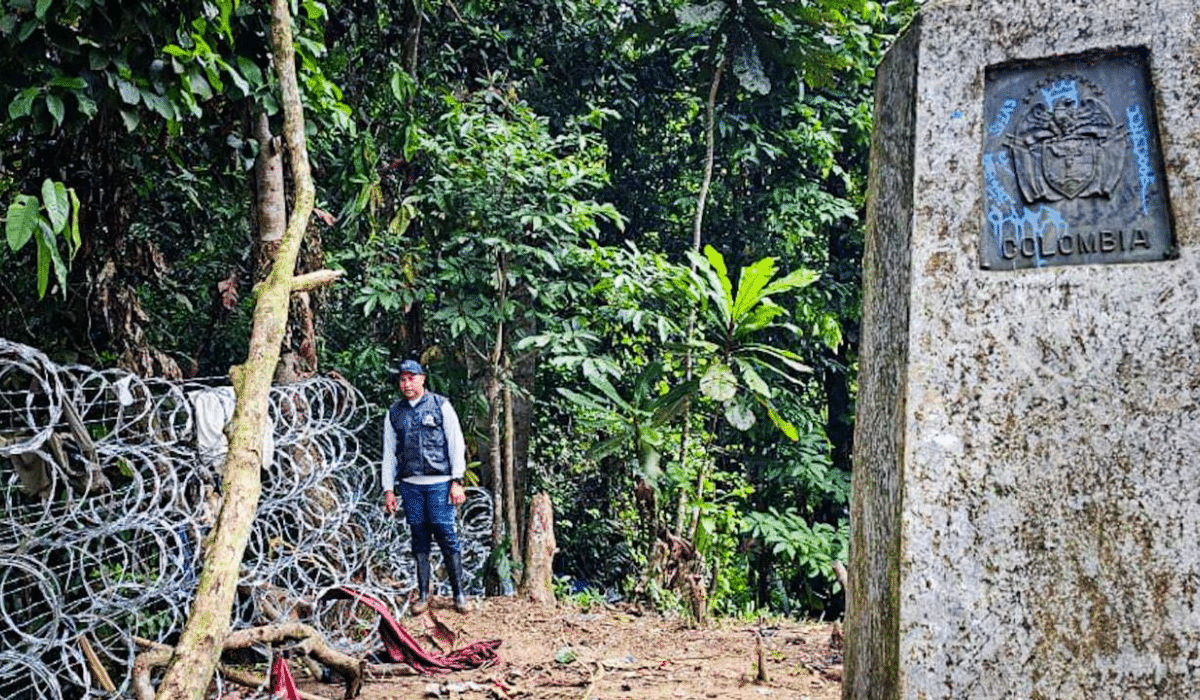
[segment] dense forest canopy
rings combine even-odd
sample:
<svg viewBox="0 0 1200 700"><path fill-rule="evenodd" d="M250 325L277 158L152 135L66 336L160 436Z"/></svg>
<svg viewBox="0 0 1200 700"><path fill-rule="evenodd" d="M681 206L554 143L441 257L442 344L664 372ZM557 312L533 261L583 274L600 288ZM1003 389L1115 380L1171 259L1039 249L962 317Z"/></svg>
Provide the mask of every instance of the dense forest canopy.
<svg viewBox="0 0 1200 700"><path fill-rule="evenodd" d="M520 567L523 509L530 493L549 492L556 507L557 569L571 590L640 598L694 613L748 614L764 607L804 615L837 614L840 588L832 563L845 557L861 240L874 67L917 3L858 0L675 0L391 1L292 1L296 53L317 202L295 271L343 270L337 285L294 295L277 380L336 370L383 407L394 398L389 369L410 356L429 365L431 387L454 398L471 434L472 478L493 490L500 514L494 534L494 588L504 591ZM8 112L0 131L0 184L8 245L0 249L0 333L64 361L125 368L164 377L220 376L245 359L256 285L274 259L287 217L289 175L265 16L256 4L229 0L8 0L0 17L0 102Z"/></svg>

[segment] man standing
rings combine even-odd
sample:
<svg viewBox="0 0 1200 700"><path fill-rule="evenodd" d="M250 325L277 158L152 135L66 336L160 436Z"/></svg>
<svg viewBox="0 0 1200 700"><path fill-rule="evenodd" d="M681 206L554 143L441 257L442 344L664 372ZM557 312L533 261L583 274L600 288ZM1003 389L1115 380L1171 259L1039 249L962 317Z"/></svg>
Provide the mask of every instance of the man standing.
<svg viewBox="0 0 1200 700"><path fill-rule="evenodd" d="M462 481L465 471L465 443L458 417L449 400L442 396L425 390L425 371L417 361L406 360L399 367L399 388L404 397L393 404L385 418L382 475L386 512L393 515L397 508L394 489L398 487L412 536L412 547L416 563L418 600L411 607L412 614L421 614L427 609L431 574L430 563L431 539L437 540L453 592L455 609L463 613L468 611L467 599L463 588L461 554L455 526L455 508L466 500Z"/></svg>

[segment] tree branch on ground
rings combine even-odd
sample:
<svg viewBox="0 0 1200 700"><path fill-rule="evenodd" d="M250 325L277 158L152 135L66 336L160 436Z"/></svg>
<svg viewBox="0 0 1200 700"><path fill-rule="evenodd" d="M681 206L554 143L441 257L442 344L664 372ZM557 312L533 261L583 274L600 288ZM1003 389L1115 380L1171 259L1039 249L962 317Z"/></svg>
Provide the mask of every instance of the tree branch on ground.
<svg viewBox="0 0 1200 700"><path fill-rule="evenodd" d="M346 682L346 699L358 697L367 671L367 664L330 646L318 631L302 623L286 623L238 630L228 635L221 652L248 648L257 644L278 645L291 642L297 642L294 648L301 655L313 658L342 676ZM151 700L155 696L150 674L156 669L166 666L175 649L165 645L139 639L138 644L149 649L136 656L133 672L133 690L137 700ZM225 678L246 686L258 688L265 685L263 679L251 673L222 666L221 671ZM321 696L307 696L314 699Z"/></svg>

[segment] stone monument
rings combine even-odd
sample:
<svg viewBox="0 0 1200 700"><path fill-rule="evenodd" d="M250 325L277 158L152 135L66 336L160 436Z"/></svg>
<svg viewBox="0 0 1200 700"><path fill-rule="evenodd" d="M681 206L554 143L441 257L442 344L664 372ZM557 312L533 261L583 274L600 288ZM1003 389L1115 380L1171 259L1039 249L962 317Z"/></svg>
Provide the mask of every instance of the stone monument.
<svg viewBox="0 0 1200 700"><path fill-rule="evenodd" d="M1148 700L1200 698L1200 248L1200 6L1192 0L931 0L892 48L878 70L864 271L863 330L857 419L844 697L848 700Z"/></svg>

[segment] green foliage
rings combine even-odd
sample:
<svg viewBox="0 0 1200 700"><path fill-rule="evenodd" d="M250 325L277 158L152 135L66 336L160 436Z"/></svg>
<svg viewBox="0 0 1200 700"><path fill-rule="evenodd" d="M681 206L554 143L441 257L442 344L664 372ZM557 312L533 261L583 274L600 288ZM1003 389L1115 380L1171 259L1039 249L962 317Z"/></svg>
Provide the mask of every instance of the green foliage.
<svg viewBox="0 0 1200 700"><path fill-rule="evenodd" d="M79 225L79 200L74 190L67 188L64 184L47 179L42 183L41 198L23 194L17 195L9 205L5 222L6 236L9 248L14 253L19 252L32 240L36 245L38 297L45 298L52 268L59 291L65 296L69 261L73 259L81 244ZM66 252L66 261L60 251L60 241Z"/></svg>
<svg viewBox="0 0 1200 700"><path fill-rule="evenodd" d="M836 609L826 563L842 546L850 481L833 421L852 415L861 241L873 71L883 48L913 10L914 2L624 2L322 3L297 1L297 51L320 205L337 223L317 223L326 265L346 269L345 282L318 295L321 367L338 369L382 405L392 397L385 369L398 357L422 352L439 363L437 380L451 385L468 423L475 419L481 356L497 340L534 364L537 380L522 386L534 404L530 488L549 490L556 504L557 566L594 591L641 583L654 527L688 534L704 562L714 609L742 613L795 600L804 614ZM76 349L113 362L121 353L96 337L103 324L54 299L97 275L87 256L119 262L117 277L140 305L120 310L141 324L143 337L192 359L200 373L221 374L244 353L252 203L245 184L258 145L243 131L247 114L275 114L261 6L233 0L123 2L120 14L90 0L25 1L0 9L0 104L6 109L3 193L12 199L5 230L13 254L2 259L4 291L30 304L2 312L3 331L60 341L53 328L88 328ZM723 63L716 99L714 167L700 256L688 257L705 152L705 101ZM30 195L47 179L79 194L63 229L60 190ZM665 609L683 610L679 596L650 580L642 593ZM634 496L640 482L650 485L651 505ZM829 393L839 380L848 390L840 404Z"/></svg>
<svg viewBox="0 0 1200 700"><path fill-rule="evenodd" d="M724 257L711 246L706 246L703 258L693 254L692 259L699 272L702 309L699 338L690 340L700 359L700 390L707 397L721 404L728 423L740 430L748 430L755 422L751 401L762 407L779 430L793 440L800 438L795 426L783 417L773 403L774 390L764 375L798 384L800 375L811 371L798 355L782 346L758 341L759 336L770 329L780 329L799 336L801 332L793 326L777 322L777 318L788 312L771 298L786 294L816 282L817 274L807 270L797 270L776 280L777 269L774 259L766 258L742 268L736 291L726 269Z"/></svg>
<svg viewBox="0 0 1200 700"><path fill-rule="evenodd" d="M41 2L32 14L15 3L0 15L0 33L8 47L0 53L0 65L20 64L22 71L0 82L0 100L7 105L11 126L28 125L41 134L57 128L72 128L108 109L117 113L130 132L140 125L143 113L152 113L174 124L188 115L197 115L197 94L205 99L224 89L216 72L206 75L200 70L187 70L158 52L162 42L189 35L189 20L195 16L194 25L206 25L200 3L171 4L147 1L128 3L119 15L110 14L103 4L84 0L67 0L58 4Z"/></svg>
<svg viewBox="0 0 1200 700"><path fill-rule="evenodd" d="M516 583L520 576L520 569L508 554L511 550L511 538L506 534L499 546L493 548L485 562L481 576L493 579L496 591L505 595L510 595L515 591Z"/></svg>
<svg viewBox="0 0 1200 700"><path fill-rule="evenodd" d="M663 369L661 362L652 362L630 381L623 382L629 389L628 397L621 394L608 375L600 370L604 363L583 363L586 379L596 391L582 392L559 386L558 391L583 411L584 426L608 437L594 444L589 453L590 457L597 459L626 454L631 446L636 459L637 468L635 474L654 484L661 475L660 463L664 444L663 428L679 415L686 399L686 387L679 387L665 393L661 392Z"/></svg>
<svg viewBox="0 0 1200 700"><path fill-rule="evenodd" d="M555 597L560 603L565 603L585 612L595 609L604 607L608 602L604 594L591 587L585 586L576 589L575 583L571 578L564 576L555 576L552 584Z"/></svg>
<svg viewBox="0 0 1200 700"><path fill-rule="evenodd" d="M764 512L754 512L746 514L747 535L756 539L774 555L779 575L784 580L799 578L808 581L803 589L811 595L815 592L828 596L840 592L840 584L833 569L833 562L848 560L849 524L844 518L836 526L823 522L812 522L791 508L781 512L773 507ZM802 601L811 607L816 605L816 600Z"/></svg>
<svg viewBox="0 0 1200 700"><path fill-rule="evenodd" d="M393 312L436 299L429 312L431 331L455 344L481 354L494 341L497 326L536 322L541 317L558 313L580 280L571 270L572 251L596 231L601 220L619 224L621 218L612 207L587 197L605 181L601 147L585 124L599 113L587 114L563 134L552 135L545 120L516 98L514 85L490 84L467 96L443 95L441 116L426 129L408 128L418 135L419 148L413 153L424 173L397 209L397 224L374 240L378 263L363 271L366 277L355 300L365 314ZM406 239L399 253L395 252L399 237L414 232L421 237Z"/></svg>

